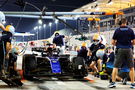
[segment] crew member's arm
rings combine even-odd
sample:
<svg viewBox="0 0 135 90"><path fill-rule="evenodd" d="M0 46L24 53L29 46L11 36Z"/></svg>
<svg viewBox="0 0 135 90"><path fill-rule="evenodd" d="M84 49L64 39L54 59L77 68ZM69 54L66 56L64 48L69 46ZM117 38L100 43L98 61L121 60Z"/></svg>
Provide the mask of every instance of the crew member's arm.
<svg viewBox="0 0 135 90"><path fill-rule="evenodd" d="M87 57L88 56L92 56L92 54L91 50L88 49Z"/></svg>
<svg viewBox="0 0 135 90"><path fill-rule="evenodd" d="M69 37L69 36L63 36L63 39L64 37L67 42L70 38Z"/></svg>
<svg viewBox="0 0 135 90"><path fill-rule="evenodd" d="M135 45L135 39L132 40L132 45Z"/></svg>
<svg viewBox="0 0 135 90"><path fill-rule="evenodd" d="M56 48L56 44L54 42L53 44L53 48Z"/></svg>
<svg viewBox="0 0 135 90"><path fill-rule="evenodd" d="M131 40L132 45L135 45L135 34L133 30L132 29Z"/></svg>
<svg viewBox="0 0 135 90"><path fill-rule="evenodd" d="M17 62L14 62L14 70L17 71Z"/></svg>
<svg viewBox="0 0 135 90"><path fill-rule="evenodd" d="M88 48L87 56L92 56L93 44Z"/></svg>
<svg viewBox="0 0 135 90"><path fill-rule="evenodd" d="M8 42L6 44L6 52L10 52L11 48L11 44L12 43Z"/></svg>
<svg viewBox="0 0 135 90"><path fill-rule="evenodd" d="M55 41L56 42L55 37L54 36L52 43L53 41L53 45L54 43L56 45Z"/></svg>
<svg viewBox="0 0 135 90"><path fill-rule="evenodd" d="M98 24L97 29L100 36L100 25L99 26Z"/></svg>
<svg viewBox="0 0 135 90"><path fill-rule="evenodd" d="M112 45L116 46L116 43L117 41L113 39L111 43Z"/></svg>
<svg viewBox="0 0 135 90"><path fill-rule="evenodd" d="M11 51L11 44L12 43L8 42L6 44L6 59L9 59L9 54Z"/></svg>
<svg viewBox="0 0 135 90"><path fill-rule="evenodd" d="M106 62L106 63L110 61L110 58L108 58Z"/></svg>
<svg viewBox="0 0 135 90"><path fill-rule="evenodd" d="M116 29L113 35L111 43L112 45L116 46L117 38L118 36L117 31L119 30Z"/></svg>
<svg viewBox="0 0 135 90"><path fill-rule="evenodd" d="M62 38L65 38L67 36L61 35Z"/></svg>
<svg viewBox="0 0 135 90"><path fill-rule="evenodd" d="M3 24L0 23L0 28L4 31L6 31L6 29Z"/></svg>

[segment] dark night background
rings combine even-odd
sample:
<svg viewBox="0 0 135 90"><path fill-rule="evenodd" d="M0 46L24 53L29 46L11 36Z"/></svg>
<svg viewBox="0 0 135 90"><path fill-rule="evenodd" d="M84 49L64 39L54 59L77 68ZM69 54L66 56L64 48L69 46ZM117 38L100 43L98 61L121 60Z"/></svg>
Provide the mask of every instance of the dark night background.
<svg viewBox="0 0 135 90"><path fill-rule="evenodd" d="M87 4L95 0L0 0L0 6L1 4L0 10L3 11L23 11L23 6L15 4L17 1L28 2L33 4L42 10L42 9L45 5L47 7L46 11L51 11L49 12L55 11L55 12L59 11L63 12L61 11L71 11L82 6ZM20 18L16 18L6 17L6 23L7 21L6 25L10 24L11 22L16 28L16 32L33 32L34 34L34 31L32 31L34 27L38 25L38 19L28 19L22 18L20 21ZM25 11L37 11L36 9L32 7L27 5L25 9ZM43 20L43 24L46 24L47 25L46 29L49 29L48 23L51 22L53 23L53 20ZM66 21L70 24L76 28L76 22L74 21ZM59 23L59 29L63 29L67 27L61 23ZM52 24L52 30L55 31L56 29L56 25L54 24ZM18 22L19 22L19 23L18 27L16 27ZM3 2L8 1L5 3Z"/></svg>

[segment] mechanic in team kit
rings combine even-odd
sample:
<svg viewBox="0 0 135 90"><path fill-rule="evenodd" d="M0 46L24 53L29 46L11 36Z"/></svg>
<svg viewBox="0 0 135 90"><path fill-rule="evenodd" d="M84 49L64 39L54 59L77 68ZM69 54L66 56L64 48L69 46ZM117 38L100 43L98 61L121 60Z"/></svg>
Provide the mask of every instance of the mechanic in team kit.
<svg viewBox="0 0 135 90"><path fill-rule="evenodd" d="M106 68L105 69L107 74L111 76L112 70L114 66L113 65L115 58L115 54L112 48L110 47L108 47L107 50L108 58L106 64Z"/></svg>
<svg viewBox="0 0 135 90"><path fill-rule="evenodd" d="M132 29L128 27L127 26L127 20L124 18L122 18L120 28L116 29L113 36L112 44L115 46L116 46L117 50L116 48L117 52L116 55L116 59L114 63L114 66L112 74L112 81L109 86L109 88L113 88L116 87L115 80L116 82L116 77L118 72L118 68L121 68L123 63L127 63L128 68L130 68L129 77L130 75L131 83L131 88L135 88L134 77L134 65L133 54L133 50L132 49L134 44L135 46L135 35Z"/></svg>
<svg viewBox="0 0 135 90"><path fill-rule="evenodd" d="M63 54L65 51L65 44L64 40L65 36L64 35L60 35L57 31L57 33L55 33L55 37L53 39L53 44L55 44L57 48L61 49L60 50L60 54Z"/></svg>
<svg viewBox="0 0 135 90"><path fill-rule="evenodd" d="M112 48L110 47L107 48L108 59L106 63L105 71L110 77L110 81L108 82L112 82L111 76L112 72L114 66L115 54ZM117 81L122 81L123 85L126 85L128 78L129 80L129 74L128 76L129 72L129 68L128 68L126 63L124 63L120 69L119 67L119 71L117 76L116 77Z"/></svg>
<svg viewBox="0 0 135 90"><path fill-rule="evenodd" d="M120 79L118 80L122 81L123 85L126 85L128 80L130 80L129 74L130 70L127 65L127 63L124 63L121 68L120 68L118 72L117 79Z"/></svg>
<svg viewBox="0 0 135 90"><path fill-rule="evenodd" d="M58 34L60 33L55 33L55 37L53 39L53 44L56 44L56 46L60 46L60 47L65 45L64 42L64 40L65 36L63 35Z"/></svg>
<svg viewBox="0 0 135 90"><path fill-rule="evenodd" d="M88 53L87 46L86 42L83 42L81 46L81 48L82 49L78 50L78 55L76 56L83 57L87 65L87 58L88 60L87 53Z"/></svg>
<svg viewBox="0 0 135 90"><path fill-rule="evenodd" d="M97 58L97 54L96 56L98 50L100 49L102 53L101 52L102 55L101 56L103 59L104 51L103 50L105 47L105 45L101 43L102 41L102 39L100 35L99 34L95 34L93 37L93 42L88 51L88 56L91 56L90 61L92 61L90 65L90 68L94 70L95 74L97 74L98 75L101 70L102 72L102 59L98 57ZM98 65L96 68L96 63ZM103 52L102 52L102 51L103 51Z"/></svg>
<svg viewBox="0 0 135 90"><path fill-rule="evenodd" d="M4 72L3 69L3 63L6 53L6 46L9 47L10 47L10 42L9 44L10 40L5 37L8 36L9 37L13 35L10 34L9 36L4 34L9 34L4 26L5 18L5 14L4 16L3 12L0 12L0 27L2 31L1 33L0 44L0 73L3 77Z"/></svg>
<svg viewBox="0 0 135 90"><path fill-rule="evenodd" d="M15 54L18 54L14 52L12 48L11 43L12 38L15 31L15 28L11 25L7 25L5 29L3 22L5 21L5 16L1 11L0 13L0 27L2 30L0 40L0 75L1 75L0 79L5 82L5 83L9 85L14 85L21 86L24 84L21 81L21 77L20 79L16 78L14 78L13 77L19 76L19 74L17 74L16 65L17 55ZM11 78L13 78L12 80Z"/></svg>
<svg viewBox="0 0 135 90"><path fill-rule="evenodd" d="M6 27L6 31L4 31L2 32L1 43L2 43L1 48L1 50L2 54L1 52L2 61L1 65L3 66L2 73L3 74L7 73L3 71L3 70L5 66L4 64L6 64L6 62L9 58L9 53L11 49L11 42L13 34L15 30L15 28L11 25L7 25ZM6 59L7 59L7 60L6 61Z"/></svg>
<svg viewBox="0 0 135 90"><path fill-rule="evenodd" d="M17 56L19 53L18 49L19 51L18 47L12 47L12 48L9 52L9 58L8 62L7 71L8 72L10 73L8 77L9 78L13 78L13 80L11 80L17 84L15 85L22 86L23 84L21 81L21 77L17 70Z"/></svg>

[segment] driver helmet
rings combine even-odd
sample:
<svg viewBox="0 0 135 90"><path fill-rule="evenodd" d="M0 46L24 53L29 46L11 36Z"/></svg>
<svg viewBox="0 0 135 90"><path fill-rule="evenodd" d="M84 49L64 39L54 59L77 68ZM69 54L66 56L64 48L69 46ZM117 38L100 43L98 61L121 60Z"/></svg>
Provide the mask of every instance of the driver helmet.
<svg viewBox="0 0 135 90"><path fill-rule="evenodd" d="M1 24L5 24L5 17L4 13L0 11L0 22Z"/></svg>
<svg viewBox="0 0 135 90"><path fill-rule="evenodd" d="M98 34L94 34L93 39L93 43L96 45L100 43L101 41L101 36Z"/></svg>

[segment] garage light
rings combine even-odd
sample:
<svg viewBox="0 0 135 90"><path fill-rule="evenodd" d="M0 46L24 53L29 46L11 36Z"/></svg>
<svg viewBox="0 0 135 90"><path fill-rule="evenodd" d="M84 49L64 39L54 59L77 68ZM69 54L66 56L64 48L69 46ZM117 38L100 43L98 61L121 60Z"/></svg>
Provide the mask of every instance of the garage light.
<svg viewBox="0 0 135 90"><path fill-rule="evenodd" d="M43 26L45 29L46 25L46 24L44 24Z"/></svg>
<svg viewBox="0 0 135 90"><path fill-rule="evenodd" d="M37 27L40 29L41 29L41 26Z"/></svg>
<svg viewBox="0 0 135 90"><path fill-rule="evenodd" d="M43 23L41 18L40 20L39 18L38 23L41 24Z"/></svg>
<svg viewBox="0 0 135 90"><path fill-rule="evenodd" d="M55 20L56 25L58 22L58 20Z"/></svg>
<svg viewBox="0 0 135 90"><path fill-rule="evenodd" d="M49 23L50 28L52 25L52 23Z"/></svg>
<svg viewBox="0 0 135 90"><path fill-rule="evenodd" d="M37 25L35 28L34 26L34 30L37 30L38 29Z"/></svg>

